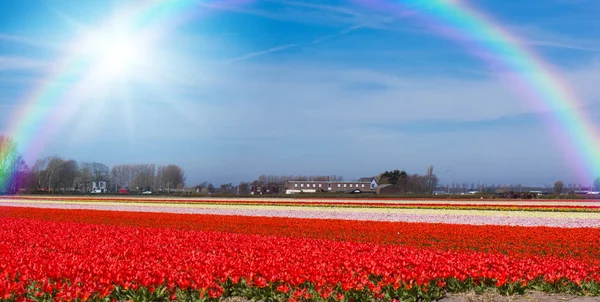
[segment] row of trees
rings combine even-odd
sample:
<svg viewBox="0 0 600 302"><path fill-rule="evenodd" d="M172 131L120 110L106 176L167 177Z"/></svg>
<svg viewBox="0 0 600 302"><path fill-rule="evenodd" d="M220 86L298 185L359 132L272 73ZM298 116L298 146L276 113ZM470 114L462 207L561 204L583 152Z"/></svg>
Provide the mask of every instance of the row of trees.
<svg viewBox="0 0 600 302"><path fill-rule="evenodd" d="M0 135L0 193L15 193L22 189L29 191L54 191L91 192L94 183L105 182L109 184L108 189L116 192L119 188L127 187L133 190L145 190L156 189L161 190L180 189L185 186L185 172L180 166L172 165L158 166L151 164L136 164L116 165L111 168L100 162L78 162L72 159L66 159L56 156L51 156L37 160L30 168L18 153L16 144L9 138Z"/></svg>
<svg viewBox="0 0 600 302"><path fill-rule="evenodd" d="M415 174L409 174L403 170L401 171L397 169L392 171L386 171L380 174L377 178L379 185L388 184L394 186L404 193L422 193L431 194L437 187L439 182L438 178L433 172L433 166L429 166L425 175Z"/></svg>
<svg viewBox="0 0 600 302"><path fill-rule="evenodd" d="M560 194L565 190L565 186L563 182L559 180L554 183L553 188L555 193ZM600 192L600 178L596 178L593 182L593 183L591 188L588 189L598 192ZM575 188L571 187L567 188L571 191L575 191ZM582 187L581 187L576 188L583 191L587 190Z"/></svg>
<svg viewBox="0 0 600 302"><path fill-rule="evenodd" d="M185 174L182 168L176 165L158 166L151 164L121 164L112 167L110 174L113 186L120 187L128 187L132 189L145 190L150 190L154 188L161 190L182 189L185 185Z"/></svg>
<svg viewBox="0 0 600 302"><path fill-rule="evenodd" d="M24 188L28 190L51 191L65 191L88 192L92 190L94 181L97 185L101 180L108 183L107 189L116 193L120 188L128 188L132 190L140 191L156 189L160 190L181 189L185 186L185 174L182 168L176 165L158 166L151 164L124 164L116 165L111 168L102 163L94 162L85 162L79 163L74 160L67 160L54 156L38 160L28 172L26 184Z"/></svg>
<svg viewBox="0 0 600 302"><path fill-rule="evenodd" d="M26 181L23 184L22 188L31 191L37 190L40 191L74 191L89 192L92 188L92 182L107 181L109 168L105 164L94 162L85 162L79 163L73 159L68 160L55 156L51 156L42 159L38 159L31 168L24 172Z"/></svg>

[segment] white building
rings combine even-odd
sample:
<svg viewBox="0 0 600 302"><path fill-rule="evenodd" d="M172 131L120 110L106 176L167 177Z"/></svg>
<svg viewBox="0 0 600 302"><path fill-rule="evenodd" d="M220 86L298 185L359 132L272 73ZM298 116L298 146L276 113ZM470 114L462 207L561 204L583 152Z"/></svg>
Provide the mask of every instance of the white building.
<svg viewBox="0 0 600 302"><path fill-rule="evenodd" d="M361 178L357 181L289 181L285 183L286 190L286 194L306 193L329 192L343 192L356 190L365 191L371 191L375 190L378 184L374 177L367 177L365 178Z"/></svg>
<svg viewBox="0 0 600 302"><path fill-rule="evenodd" d="M92 182L92 193L106 193L107 191L107 185L106 181L101 181L95 182L96 181Z"/></svg>

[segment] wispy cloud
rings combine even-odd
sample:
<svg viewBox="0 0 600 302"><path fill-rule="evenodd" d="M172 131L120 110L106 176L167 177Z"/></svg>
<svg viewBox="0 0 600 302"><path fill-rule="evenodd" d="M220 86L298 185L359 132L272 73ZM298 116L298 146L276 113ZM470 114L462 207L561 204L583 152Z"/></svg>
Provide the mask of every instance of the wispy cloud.
<svg viewBox="0 0 600 302"><path fill-rule="evenodd" d="M221 4L212 4L200 3L204 7L212 9L225 10L238 13L247 14L282 21L337 27L355 24L361 24L362 27L395 30L399 29L389 26L400 16L392 16L384 12L377 12L369 9L365 10L357 9L351 6L340 6L294 1L282 0L269 0L270 4L277 5L281 8L274 10L269 10L252 7L223 5Z"/></svg>
<svg viewBox="0 0 600 302"><path fill-rule="evenodd" d="M233 62L245 60L275 52L280 51L294 47L301 45L302 44L286 44L288 45L283 45L267 49L267 50L252 52L233 58L223 61L223 63L231 63Z"/></svg>
<svg viewBox="0 0 600 302"><path fill-rule="evenodd" d="M511 31L521 37L525 43L535 46L560 48L585 51L600 51L600 43L596 40L574 35L569 35L559 32L553 31L534 25L522 25L520 26L516 26L510 27Z"/></svg>
<svg viewBox="0 0 600 302"><path fill-rule="evenodd" d="M333 38L348 34L365 26L361 25L354 25L335 34L322 37L313 40L307 43L302 43L288 44L270 48L265 50L253 52L248 53L234 58L228 59L221 63L232 63L237 61L241 61L268 54L296 47L312 45L318 44Z"/></svg>
<svg viewBox="0 0 600 302"><path fill-rule="evenodd" d="M23 57L13 56L0 56L0 71L5 70L27 70L42 69L51 65L44 61L27 58Z"/></svg>
<svg viewBox="0 0 600 302"><path fill-rule="evenodd" d="M15 43L36 47L51 49L58 50L62 48L61 44L52 43L32 38L23 36L4 34L0 33L0 41Z"/></svg>
<svg viewBox="0 0 600 302"><path fill-rule="evenodd" d="M268 0L268 2L280 5L285 9L279 10L262 10L257 8L211 4L203 4L213 9L219 9L254 15L266 18L290 22L313 23L324 25L335 26L354 24L361 24L360 27L390 31L400 31L421 32L427 35L435 34L419 22L403 22L404 18L409 18L416 12L397 6L391 6L389 11L384 11L383 8L374 9L365 4L360 6L350 5L343 6L296 1L292 0ZM521 37L526 44L537 47L549 47L585 51L600 51L600 44L596 41L542 28L534 24L523 24L519 25L503 24L514 33ZM488 37L493 40L496 37Z"/></svg>

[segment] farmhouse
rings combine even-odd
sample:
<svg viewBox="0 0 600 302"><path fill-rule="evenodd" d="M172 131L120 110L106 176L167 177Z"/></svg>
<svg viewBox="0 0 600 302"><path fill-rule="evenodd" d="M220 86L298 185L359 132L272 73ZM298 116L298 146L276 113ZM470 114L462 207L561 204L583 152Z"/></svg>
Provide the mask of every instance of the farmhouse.
<svg viewBox="0 0 600 302"><path fill-rule="evenodd" d="M286 194L305 193L328 192L343 192L360 190L360 192L373 191L377 186L377 182L374 177L365 177L355 181L289 181L285 183Z"/></svg>
<svg viewBox="0 0 600 302"><path fill-rule="evenodd" d="M106 193L107 191L107 182L105 181L97 181L99 182L94 181L93 183L92 181L92 193Z"/></svg>

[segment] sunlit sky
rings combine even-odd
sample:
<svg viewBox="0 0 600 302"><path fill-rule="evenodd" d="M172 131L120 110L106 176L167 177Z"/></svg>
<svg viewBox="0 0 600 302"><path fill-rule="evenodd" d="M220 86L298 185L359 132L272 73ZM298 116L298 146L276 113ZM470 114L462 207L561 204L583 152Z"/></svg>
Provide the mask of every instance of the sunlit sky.
<svg viewBox="0 0 600 302"><path fill-rule="evenodd" d="M26 154L38 137L46 138L42 147L36 146L35 157L54 155L84 161L98 161L110 165L124 163L179 164L185 169L189 186L207 180L216 184L255 179L259 174L298 175L342 175L347 179L375 175L388 169L404 169L411 173L424 173L428 165L433 165L442 182L548 184L562 178L567 184L575 179L569 156L563 153L551 124L553 113L533 105L508 80L510 71L495 68L453 39L440 34L410 13L382 9L361 1L184 1L153 12L140 1L74 1L4 0L0 2L0 133L10 134L16 114L24 109L35 90L50 82L59 93L55 101L27 108L44 113L32 142L13 137ZM548 0L544 1L476 1L478 9L491 16L550 64L577 94L593 121L599 121L600 84L600 0Z"/></svg>

